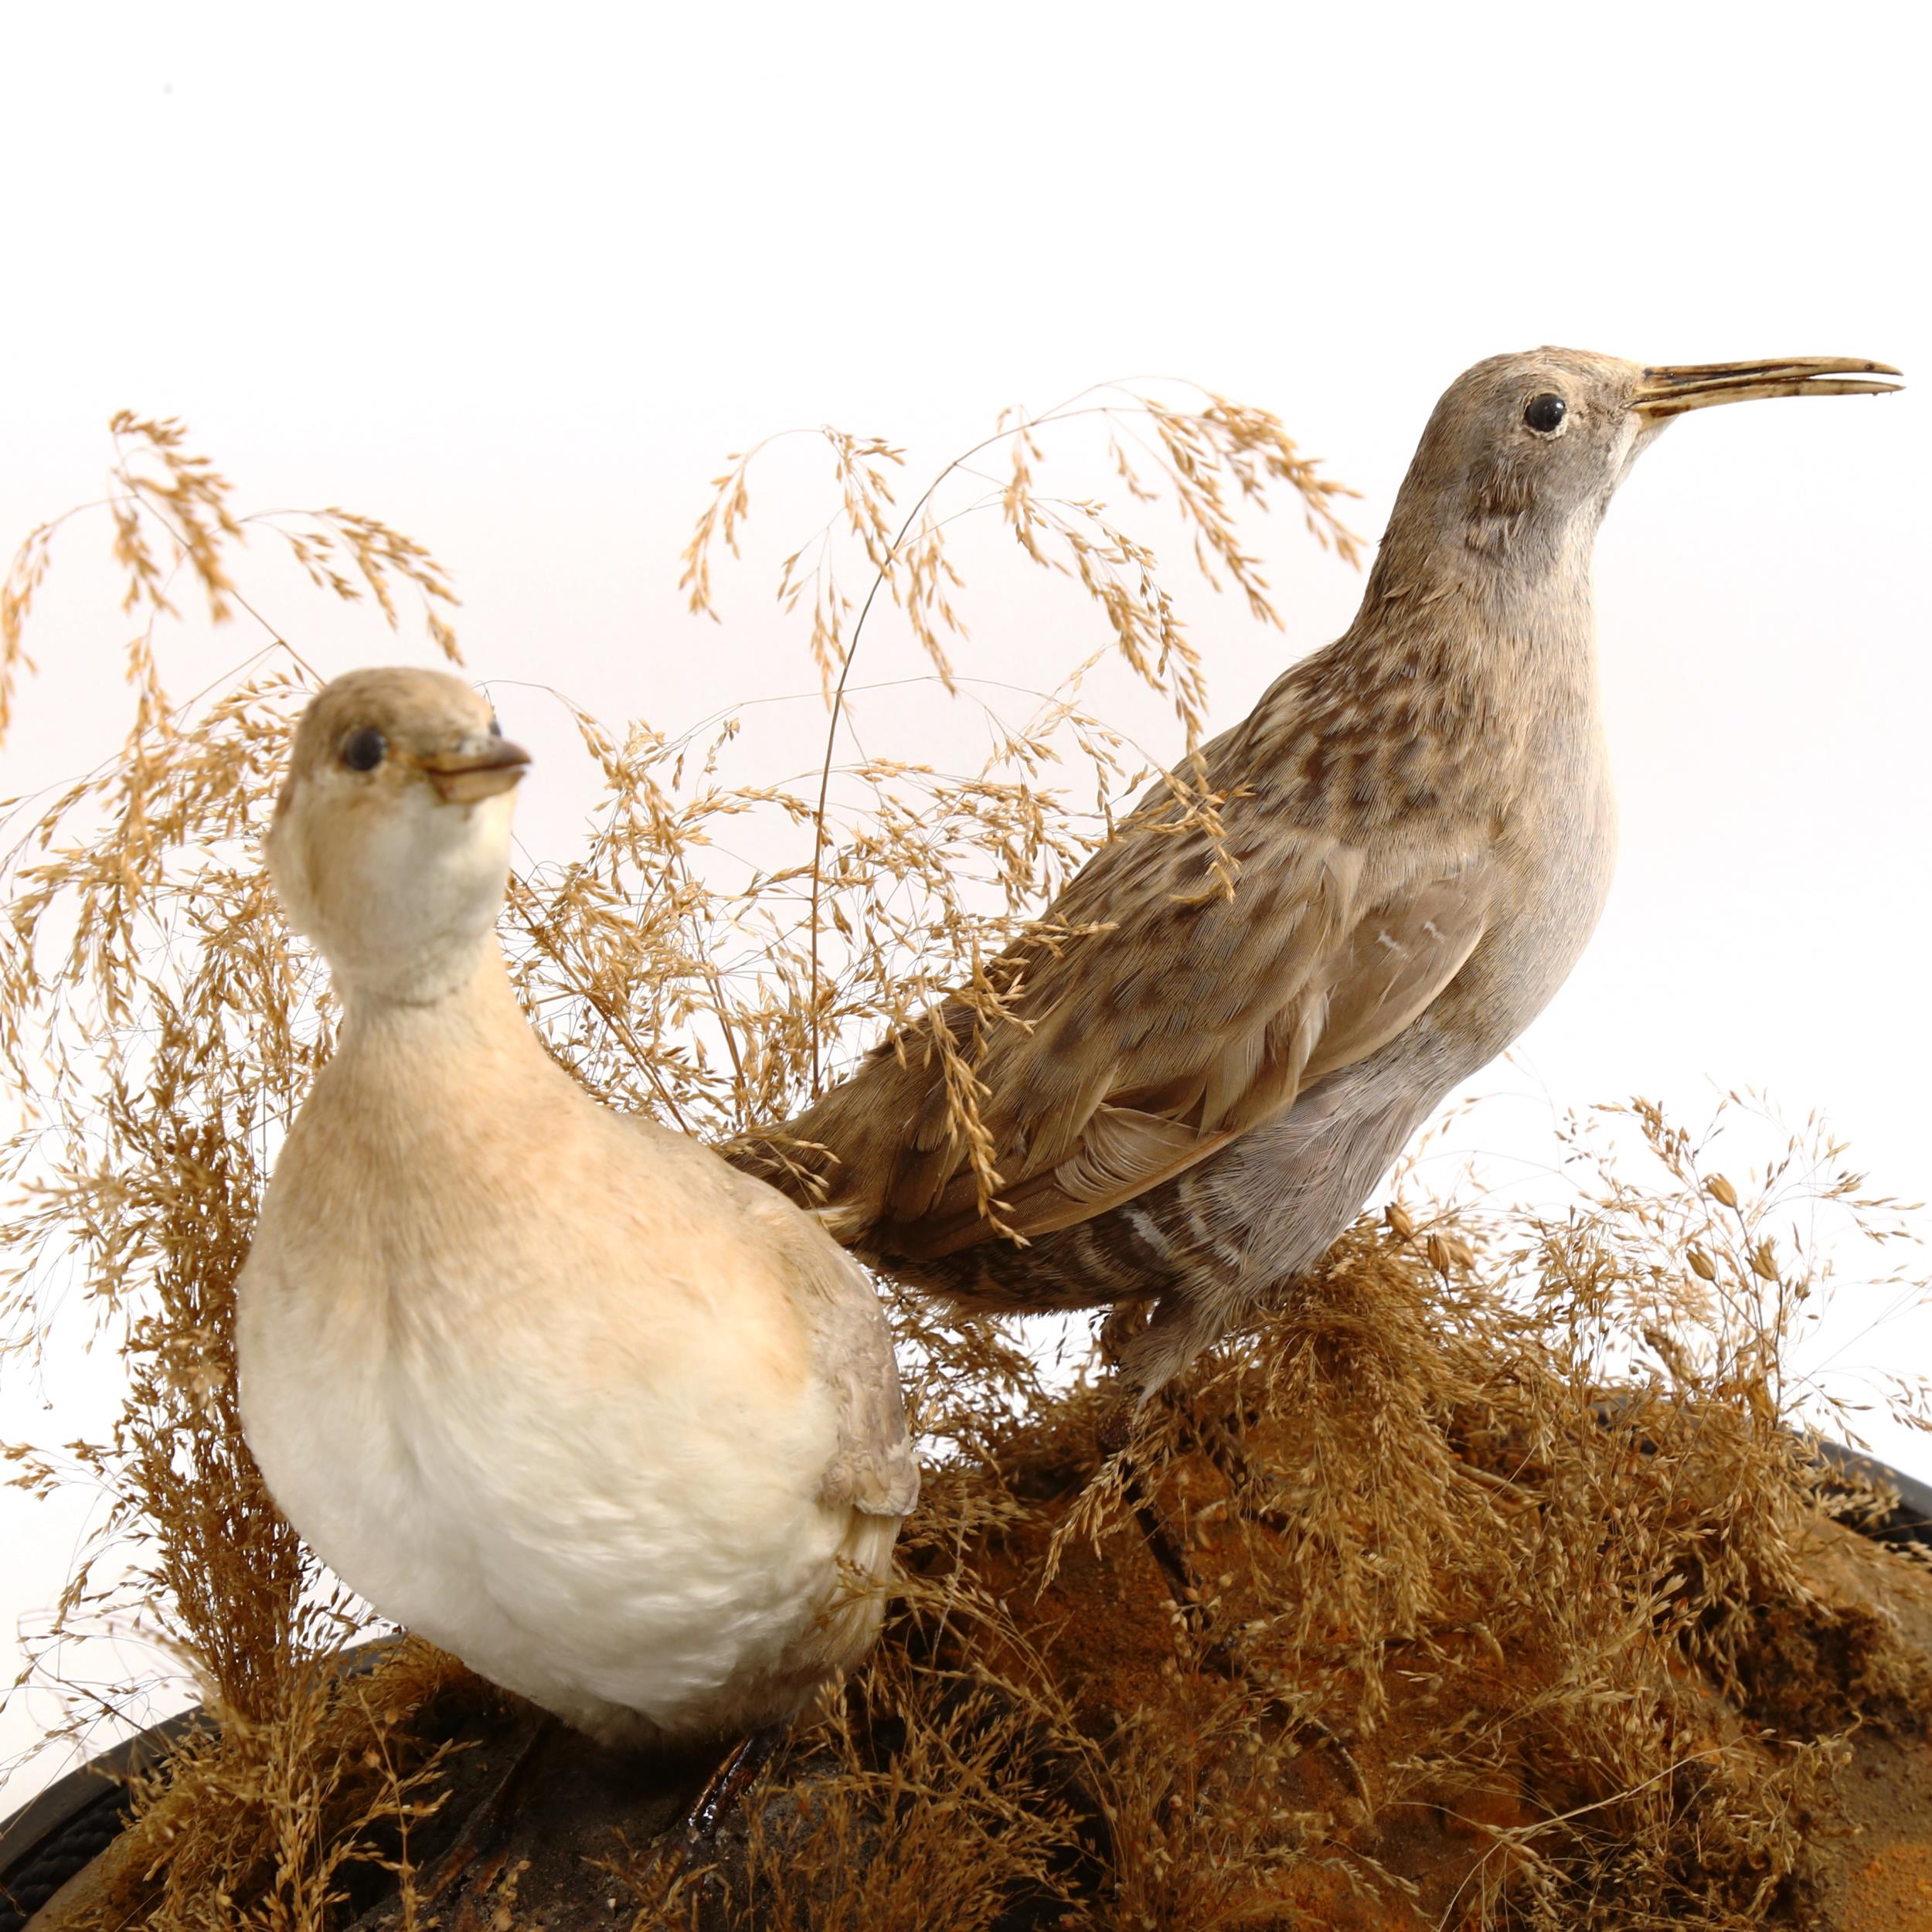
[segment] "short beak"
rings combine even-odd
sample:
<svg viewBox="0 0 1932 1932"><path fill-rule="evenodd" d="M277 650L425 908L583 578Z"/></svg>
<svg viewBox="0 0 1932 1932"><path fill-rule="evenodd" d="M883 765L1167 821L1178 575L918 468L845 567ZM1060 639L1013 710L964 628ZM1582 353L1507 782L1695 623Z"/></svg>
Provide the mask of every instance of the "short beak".
<svg viewBox="0 0 1932 1932"><path fill-rule="evenodd" d="M464 739L448 751L417 756L411 761L428 777L440 798L446 802L471 804L505 791L516 785L530 761L530 754L519 745L497 736L479 735Z"/></svg>
<svg viewBox="0 0 1932 1932"><path fill-rule="evenodd" d="M1708 406L1771 397L1886 393L1901 386L1896 383L1865 379L1872 376L1895 376L1901 372L1889 366L1858 358L1810 357L1769 361L1648 368L1631 406L1641 415L1658 420Z"/></svg>

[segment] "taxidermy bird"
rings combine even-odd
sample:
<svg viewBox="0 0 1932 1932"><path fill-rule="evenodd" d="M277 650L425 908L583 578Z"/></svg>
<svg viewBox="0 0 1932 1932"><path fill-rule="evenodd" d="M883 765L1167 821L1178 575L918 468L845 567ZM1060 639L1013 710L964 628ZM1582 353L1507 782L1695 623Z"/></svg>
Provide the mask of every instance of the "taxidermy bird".
<svg viewBox="0 0 1932 1932"><path fill-rule="evenodd" d="M1353 624L1339 640L1295 665L1201 756L1237 874L1230 894L1211 889L1209 830L1173 828L1172 792L1158 786L1046 912L1044 926L1074 937L1023 938L992 969L1012 1023L981 1019L956 998L938 1017L964 1047L981 1028L980 1114L1001 1185L986 1201L925 1019L881 1044L849 1080L731 1158L813 1206L862 1256L904 1281L976 1311L1040 1311L1114 1304L1151 1318L1122 1325L1124 1386L1144 1400L1198 1352L1276 1299L1343 1231L1418 1125L1452 1089L1505 1049L1562 985L1597 923L1612 872L1614 814L1597 689L1591 590L1592 545L1611 498L1638 456L1675 416L1753 398L1883 393L1886 365L1832 357L1651 369L1606 356L1550 348L1483 361L1451 386L1425 428Z"/></svg>
<svg viewBox="0 0 1932 1932"><path fill-rule="evenodd" d="M810 1216L687 1138L594 1103L547 1054L519 1009L493 929L506 889L513 793L528 756L500 736L488 702L451 675L383 668L341 677L315 697L301 721L266 851L289 923L320 948L343 1009L340 1038L281 1151L237 1293L239 1380L247 1437L277 1502L314 1549L376 1609L599 1740L657 1744L735 1737L789 1720L819 1684L864 1656L882 1620L879 1583L919 1486L886 1322L867 1277Z"/></svg>

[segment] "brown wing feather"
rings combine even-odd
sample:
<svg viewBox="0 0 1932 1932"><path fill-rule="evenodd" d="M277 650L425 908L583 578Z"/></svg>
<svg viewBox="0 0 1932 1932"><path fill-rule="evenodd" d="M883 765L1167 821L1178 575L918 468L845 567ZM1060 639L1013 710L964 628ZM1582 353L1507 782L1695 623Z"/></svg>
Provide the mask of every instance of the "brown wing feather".
<svg viewBox="0 0 1932 1932"><path fill-rule="evenodd" d="M1319 1042L1310 1055L1303 1076L1305 1082L1369 1056L1406 1029L1459 971L1481 938L1488 911L1486 872L1479 871L1435 880L1383 906L1359 923L1325 968L1326 1012Z"/></svg>
<svg viewBox="0 0 1932 1932"><path fill-rule="evenodd" d="M1180 949L1150 964L1110 934L1090 953L1076 947L1039 992L1061 995L1029 1031L1013 1028L985 1057L979 1070L988 1097L981 1111L1005 1182L994 1216L979 1213L976 1176L942 1130L897 1176L876 1237L880 1253L932 1260L1005 1231L1040 1235L1107 1211L1195 1165L1239 1134L1286 1110L1310 1080L1370 1055L1413 1022L1458 972L1481 937L1488 913L1488 874L1480 866L1403 886L1366 908L1355 904L1362 868L1354 854L1327 852L1298 871L1299 902L1282 918L1249 901L1244 920L1202 918L1195 932L1172 936ZM1219 984L1216 998L1202 997L1203 955ZM1240 912L1246 883L1226 915Z"/></svg>
<svg viewBox="0 0 1932 1932"><path fill-rule="evenodd" d="M982 1091L981 1121L995 1148L995 1166L1012 1188L1077 1155L1090 1121L1103 1104L1126 1105L1179 1120L1198 1114L1208 1079L1223 1053L1238 1051L1307 981L1350 923L1362 867L1359 854L1322 839L1308 838L1293 862L1241 880L1234 900L1192 903L1176 896L1182 878L1170 842L1146 834L1102 849L1053 910L1058 922L1111 925L1053 952L1036 945L1011 1005L1021 1024L997 1029L976 1069ZM914 1127L896 1149L882 1202L883 1217L903 1226L931 1214L968 1162L948 1118L950 1097L936 1079L927 1086Z"/></svg>
<svg viewBox="0 0 1932 1932"><path fill-rule="evenodd" d="M1164 1117L1104 1105L1095 1110L1077 1152L1056 1167L1002 1192L998 1218L1003 1227L1030 1236L1072 1225L1187 1168L1232 1137L1226 1133L1207 1135ZM955 1177L931 1214L917 1221L891 1224L879 1233L881 1247L906 1260L933 1260L984 1240L995 1231L992 1220L978 1213L977 1177L969 1170Z"/></svg>

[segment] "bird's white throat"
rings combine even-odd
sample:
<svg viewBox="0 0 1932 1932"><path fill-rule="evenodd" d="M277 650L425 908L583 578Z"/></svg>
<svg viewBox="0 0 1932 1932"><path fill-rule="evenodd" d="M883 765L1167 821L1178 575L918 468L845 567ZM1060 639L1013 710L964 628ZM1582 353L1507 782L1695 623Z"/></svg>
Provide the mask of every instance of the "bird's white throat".
<svg viewBox="0 0 1932 1932"><path fill-rule="evenodd" d="M270 870L292 927L318 946L346 1004L437 1002L468 988L488 952L506 889L513 797L509 791L468 804L445 802L421 783L386 794L357 796L345 786L312 779L302 785L277 818L267 844Z"/></svg>

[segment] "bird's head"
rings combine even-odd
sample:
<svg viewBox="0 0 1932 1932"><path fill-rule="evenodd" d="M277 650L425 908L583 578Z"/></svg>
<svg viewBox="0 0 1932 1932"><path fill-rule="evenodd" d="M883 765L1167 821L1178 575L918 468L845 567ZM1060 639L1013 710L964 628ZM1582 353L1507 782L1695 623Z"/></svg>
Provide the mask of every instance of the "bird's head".
<svg viewBox="0 0 1932 1932"><path fill-rule="evenodd" d="M1468 549L1528 577L1588 558L1590 543L1611 498L1637 457L1675 416L1713 405L1765 398L1887 393L1898 385L1872 379L1898 374L1884 364L1854 358L1814 357L1654 368L1589 352L1549 348L1489 358L1462 373L1442 396L1427 427L1390 523L1390 536L1410 526L1427 543Z"/></svg>
<svg viewBox="0 0 1932 1932"><path fill-rule="evenodd" d="M391 998L432 999L461 982L474 967L477 947L493 927L503 899L509 859L513 791L529 763L529 753L502 738L488 701L456 676L406 668L354 671L329 683L309 704L295 733L288 771L266 843L269 868L291 926L317 944L345 988Z"/></svg>

